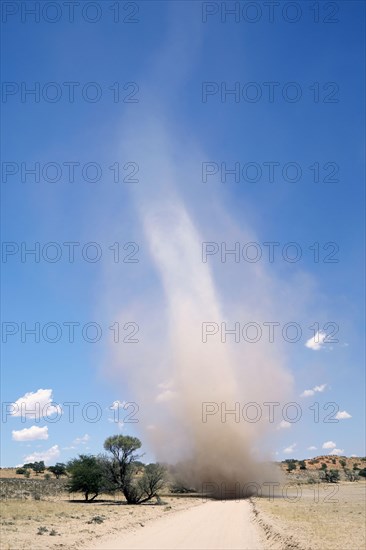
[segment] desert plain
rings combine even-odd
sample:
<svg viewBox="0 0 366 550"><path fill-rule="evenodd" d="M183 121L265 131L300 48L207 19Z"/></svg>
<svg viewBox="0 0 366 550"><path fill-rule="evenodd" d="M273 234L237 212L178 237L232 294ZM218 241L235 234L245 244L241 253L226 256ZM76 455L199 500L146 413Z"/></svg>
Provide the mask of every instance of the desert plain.
<svg viewBox="0 0 366 550"><path fill-rule="evenodd" d="M139 505L127 505L119 495L100 495L95 501L86 503L77 494L68 495L62 481L35 476L28 480L20 480L13 469L1 469L1 546L2 550L45 549L55 550L60 549L116 550L121 549L195 549L288 550L360 550L365 548L366 532L366 481L362 479L354 482L341 480L337 483L309 482L311 468L309 464L309 472L287 473L281 484L272 494L264 496L254 496L248 499L214 500L195 494L174 495L164 491L159 500Z"/></svg>

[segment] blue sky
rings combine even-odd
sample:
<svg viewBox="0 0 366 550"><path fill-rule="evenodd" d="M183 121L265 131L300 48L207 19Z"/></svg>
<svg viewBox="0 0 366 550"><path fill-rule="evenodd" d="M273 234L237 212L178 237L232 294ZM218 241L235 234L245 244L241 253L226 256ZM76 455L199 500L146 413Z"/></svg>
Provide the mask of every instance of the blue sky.
<svg viewBox="0 0 366 550"><path fill-rule="evenodd" d="M210 3L217 12L202 19L209 2L173 2L120 2L120 22L113 22L112 2L98 2L100 21L86 21L77 7L72 23L62 7L60 20L51 24L42 13L38 23L20 9L3 17L3 122L2 179L3 297L2 402L13 403L32 391L53 390L37 394L43 404L52 398L64 411L58 422L3 414L2 466L21 464L27 456L66 461L80 451L100 453L104 439L115 431L142 435L143 402L138 423L119 426L111 422L111 403L138 400L126 370L119 376L108 365L112 346L134 346L128 343L115 344L110 326L117 321L112 312L159 292L161 281L148 252L137 213L135 195L158 199L165 186L152 188L159 175L144 170L144 159L149 153L143 141L144 127L156 119L165 126L177 176L176 189L207 241L226 242L228 233L220 233L220 220L215 218L218 204L239 231L249 228L265 252L264 242L280 242L273 264L264 256L260 263L278 283L286 303L286 286L296 287L300 304L283 304L303 330L301 340L295 344L280 342L287 368L294 378L294 397L304 410L301 423L279 426L273 451L278 459L337 452L364 456L364 234L364 6L362 2L336 2L339 12L332 17L320 2L320 21L316 23L308 2L297 2L299 20L290 23L279 9L272 24L262 2L255 3L263 10L259 22L249 23L242 14L224 17L225 2ZM241 275L253 267L242 259L227 269L216 254L208 262L229 302L242 292ZM341 415L338 423L315 422L308 407L315 402L336 404ZM328 321L339 326L338 343L307 344L314 332L308 327L317 321L320 332ZM288 242L296 242L303 256L296 264L283 259L282 250ZM101 338L95 343L85 341L81 330L89 322L97 323ZM102 417L94 423L83 418L82 408L93 401ZM62 328L60 340L52 344L53 331L42 337L42 327L51 322ZM113 181L116 162L120 163L120 181L138 167L138 182ZM125 156L130 143L140 132L143 145L136 155ZM29 328L40 323L40 342L22 333L22 323ZM229 175L223 184L221 163L229 170L239 163L239 182ZM122 259L134 251L139 262L114 262L117 242ZM40 260L22 253L22 247L32 248L39 242ZM73 423L66 413L67 402L78 402ZM203 162L218 170L202 182ZM23 170L39 162L39 181ZM21 91L39 85L39 101ZM274 182L268 181L268 162L276 163ZM70 343L67 323L75 322L75 341ZM246 180L242 171L259 169L262 175L256 182L252 171ZM75 100L70 102L67 82L75 82ZM141 339L144 333L144 318L126 318L139 324ZM16 435L12 433L34 426L44 429ZM298 181L290 181L294 164L301 174ZM75 262L69 260L70 242L75 243ZM75 163L75 181L70 181L69 162ZM227 248L241 239L233 230ZM314 261L314 243L319 243L320 261ZM273 101L268 97L269 83L275 83ZM289 178L283 177L283 168L292 162ZM59 180L52 182L58 166L63 168ZM251 101L254 92L263 94L257 102ZM296 93L301 95L298 101L285 101ZM61 90L59 102L48 100ZM55 253L62 253L58 262L50 261ZM324 261L333 250L335 262ZM236 87L237 95L221 93ZM92 102L93 93L101 93L100 100ZM153 457L152 449L145 446L148 459ZM115 102L117 86L119 82L120 101ZM92 325L86 339L95 338ZM96 167L102 176L93 182ZM95 263L89 259L101 253ZM320 181L314 181L318 169Z"/></svg>

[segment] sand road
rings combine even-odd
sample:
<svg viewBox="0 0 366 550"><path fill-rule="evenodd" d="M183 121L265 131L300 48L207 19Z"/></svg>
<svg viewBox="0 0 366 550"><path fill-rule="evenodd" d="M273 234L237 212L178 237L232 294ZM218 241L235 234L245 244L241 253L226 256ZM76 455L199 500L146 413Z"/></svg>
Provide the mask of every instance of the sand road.
<svg viewBox="0 0 366 550"><path fill-rule="evenodd" d="M234 501L210 501L156 520L143 527L136 532L123 534L99 541L97 546L92 547L96 550L160 550L167 549L172 550L176 549L187 550L230 550L234 549L247 550L261 550L263 546L260 541L258 529L251 521L251 512L249 502L243 500L238 502Z"/></svg>

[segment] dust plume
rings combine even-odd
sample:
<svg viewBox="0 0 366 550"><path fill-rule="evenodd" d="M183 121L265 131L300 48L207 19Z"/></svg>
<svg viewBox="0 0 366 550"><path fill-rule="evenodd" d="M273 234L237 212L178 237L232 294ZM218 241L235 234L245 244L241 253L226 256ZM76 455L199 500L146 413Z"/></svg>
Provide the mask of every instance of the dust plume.
<svg viewBox="0 0 366 550"><path fill-rule="evenodd" d="M208 337L205 343L202 337L202 323L209 322L221 323L226 320L229 327L236 321L253 320L260 321L278 319L278 305L271 295L275 290L275 285L259 266L249 266L239 274L228 264L219 264L217 270L222 287L217 284L210 265L202 261L202 242L206 240L204 233L218 233L221 240L230 242L232 229L226 225L226 215L217 208L214 229L210 220L202 216L196 223L174 185L174 180L166 180L163 192L158 182L147 198L139 193L135 197L140 224L143 229L142 248L149 251L144 257L144 269L148 266L149 288L144 290L134 302L120 311L121 324L127 319L137 319L141 328L140 342L131 349L125 346L114 362L114 372L124 375L134 399L140 405L138 430L144 434L159 461L182 464L180 476L187 485L221 498L228 498L232 492L245 496L253 490L252 484L261 484L260 491L265 489L262 483L276 480L276 473L265 468L264 461L270 458L266 437L275 428L263 403L282 402L289 394L292 381L279 350L265 340L252 344L235 343L233 336L229 334L224 344L219 337ZM156 150L156 143L150 159L164 170L174 173L172 161L166 158L166 149ZM255 423L243 418L242 407L249 403L256 403L261 416ZM149 157L147 153L141 159L150 175Z"/></svg>
<svg viewBox="0 0 366 550"><path fill-rule="evenodd" d="M108 283L112 296L110 301L122 324L133 318L140 326L139 343L131 346L124 345L111 361L111 370L114 377L128 384L129 393L140 406L138 430L144 442L148 440L157 461L183 464L181 474L189 485L225 498L231 487L239 485L242 496L249 494L248 484L274 481L275 472L266 470L264 463L269 460L275 426L264 404L268 402L282 403L292 392L292 378L285 366L286 359L280 345L273 345L264 338L255 343L236 343L231 334L223 344L219 335L202 340L202 326L204 322L233 325L235 321L280 321L285 315L283 287L262 264L243 264L202 261L202 242L210 241L231 243L237 241L246 242L256 240L254 231L243 222L237 223L220 203L222 192L205 187L200 180L200 165L207 157L188 130L178 123L152 96L132 114L124 119L122 140L119 151L121 158L134 160L140 167L140 182L133 187L130 199L136 211L135 231L138 235L142 257L128 285L130 292L122 291L123 275ZM242 407L249 403L257 404L261 413L256 422L243 418ZM236 414L224 414L234 409Z"/></svg>

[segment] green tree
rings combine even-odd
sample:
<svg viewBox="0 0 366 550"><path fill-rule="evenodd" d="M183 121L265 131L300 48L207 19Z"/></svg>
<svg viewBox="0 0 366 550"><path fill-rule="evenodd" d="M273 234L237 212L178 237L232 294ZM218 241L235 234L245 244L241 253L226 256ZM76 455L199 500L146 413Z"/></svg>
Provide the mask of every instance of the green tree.
<svg viewBox="0 0 366 550"><path fill-rule="evenodd" d="M88 455L79 455L79 457L68 462L67 466L67 470L70 474L70 479L67 486L69 492L72 493L79 492L83 493L86 501L93 500L106 488L106 484L103 466L97 457ZM90 498L88 497L94 495Z"/></svg>
<svg viewBox="0 0 366 550"><path fill-rule="evenodd" d="M43 473L45 469L45 466L44 461L38 461L40 462L35 462L33 466L33 469L37 476L39 473Z"/></svg>
<svg viewBox="0 0 366 550"><path fill-rule="evenodd" d="M354 470L345 469L344 472L348 481L354 482L359 480L359 472Z"/></svg>
<svg viewBox="0 0 366 550"><path fill-rule="evenodd" d="M339 460L341 466L342 466L343 469L345 469L346 465L346 460L342 459Z"/></svg>
<svg viewBox="0 0 366 550"><path fill-rule="evenodd" d="M166 469L163 465L151 463L146 466L143 477L139 481L139 486L142 491L143 495L145 496L144 500L146 501L158 496L159 491L164 487L166 479Z"/></svg>
<svg viewBox="0 0 366 550"><path fill-rule="evenodd" d="M300 462L299 460L299 464L300 470L306 470L306 464L305 460L301 460Z"/></svg>
<svg viewBox="0 0 366 550"><path fill-rule="evenodd" d="M287 464L287 471L290 472L294 470L296 470L296 465L295 461L289 461Z"/></svg>
<svg viewBox="0 0 366 550"><path fill-rule="evenodd" d="M121 490L128 504L139 504L158 496L158 492L164 484L165 473L165 469L162 465L156 464L152 464L145 467L142 479L136 476L137 470L140 469L140 461L141 455L136 452L141 448L141 441L135 437L119 435L109 437L105 440L104 445L105 450L112 454L112 458L104 460L108 471L108 477L110 481L117 489Z"/></svg>
<svg viewBox="0 0 366 550"><path fill-rule="evenodd" d="M326 463L322 463L321 465L321 469L325 471L326 469L327 471L327 464Z"/></svg>
<svg viewBox="0 0 366 550"><path fill-rule="evenodd" d="M56 463L55 466L52 466L48 467L48 471L49 471L55 475L56 479L58 479L62 476L66 476L67 475L66 470L66 465L63 463Z"/></svg>
<svg viewBox="0 0 366 550"><path fill-rule="evenodd" d="M327 482L333 483L337 483L339 480L339 471L335 469L331 469L329 472L325 472L324 480Z"/></svg>

